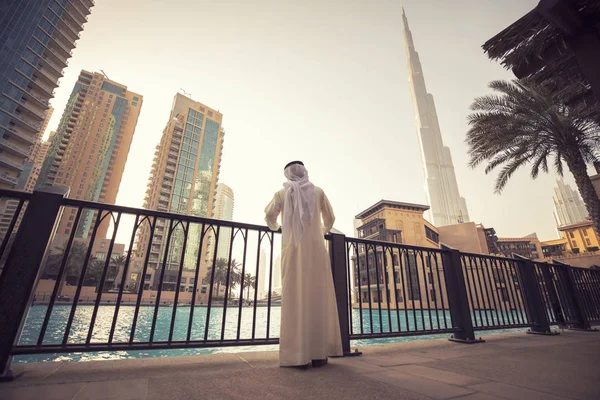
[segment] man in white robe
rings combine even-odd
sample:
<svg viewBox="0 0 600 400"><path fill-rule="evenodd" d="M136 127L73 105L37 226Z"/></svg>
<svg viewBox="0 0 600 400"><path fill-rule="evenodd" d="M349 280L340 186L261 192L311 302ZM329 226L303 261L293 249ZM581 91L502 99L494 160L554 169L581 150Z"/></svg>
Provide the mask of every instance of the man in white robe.
<svg viewBox="0 0 600 400"><path fill-rule="evenodd" d="M301 161L294 161L284 167L284 174L288 180L265 209L267 226L274 231L281 227L277 222L278 215L282 213L282 254L281 261L282 283L282 302L280 332L280 366L289 366L304 367L312 362L314 367L327 364L327 356L342 356L340 328L329 255L325 247L324 236L332 228L335 218L332 208L323 190L315 186L309 181L307 171Z"/></svg>

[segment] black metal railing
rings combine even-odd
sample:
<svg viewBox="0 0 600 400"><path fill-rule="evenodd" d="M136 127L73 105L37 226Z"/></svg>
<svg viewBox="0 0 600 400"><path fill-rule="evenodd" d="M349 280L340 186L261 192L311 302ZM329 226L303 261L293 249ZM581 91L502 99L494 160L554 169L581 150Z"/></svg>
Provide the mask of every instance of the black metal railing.
<svg viewBox="0 0 600 400"><path fill-rule="evenodd" d="M522 282L518 269L518 264L516 260L477 254L461 253L461 263L467 290L473 325L475 329L480 330L526 327L531 325L525 297L522 288Z"/></svg>
<svg viewBox="0 0 600 400"><path fill-rule="evenodd" d="M8 233L0 248L5 264L0 280L0 362L4 375L9 374L10 358L15 355L266 345L278 343L281 298L280 235L266 227L178 214L66 199L67 188L53 187L31 194L0 190L0 196L14 202L8 209L14 213L5 218ZM588 330L600 320L600 271L572 267L559 263L536 263L521 257L505 258L459 252L445 246L430 248L346 237L338 233L325 236L329 248L344 351L349 354L351 340L452 333L453 340L475 343L475 331L529 327L532 333L549 334L552 325Z"/></svg>
<svg viewBox="0 0 600 400"><path fill-rule="evenodd" d="M416 247L362 239L346 238L347 267L348 281L348 302L351 306L352 313L349 322L350 339L356 339L445 333L457 331L449 312L443 255L442 250Z"/></svg>
<svg viewBox="0 0 600 400"><path fill-rule="evenodd" d="M276 234L265 227L143 210L65 199L56 237L65 236L57 255L51 250L42 267L41 273L42 283L52 283L50 293L35 297L38 307L25 323L27 333L13 349L13 354L89 351L96 349L155 349L267 344L278 343L271 322L273 317L272 291L263 302L254 284L254 298L248 299L247 281L240 279L248 273L262 276L260 269L268 265L267 277L273 275L273 253ZM148 285L126 285L135 261L140 261L141 269L136 270L140 278L147 276L157 242L161 249L155 263L154 280ZM266 250L271 258L261 266L260 252L250 264L248 252L257 248ZM115 250L118 235L128 239L129 247L125 253ZM219 243L225 240L229 244L224 247L226 258L218 259ZM242 257L240 270L232 254L238 246ZM126 217L133 219L132 227L123 232ZM106 231L106 241L99 236Z"/></svg>

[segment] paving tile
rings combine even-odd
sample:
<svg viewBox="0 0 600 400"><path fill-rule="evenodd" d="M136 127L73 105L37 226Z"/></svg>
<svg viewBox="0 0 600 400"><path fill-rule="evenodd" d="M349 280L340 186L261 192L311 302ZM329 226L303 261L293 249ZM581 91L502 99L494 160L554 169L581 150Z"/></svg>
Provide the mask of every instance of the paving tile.
<svg viewBox="0 0 600 400"><path fill-rule="evenodd" d="M393 367L395 370L417 376L438 381L457 386L467 386L487 382L485 379L475 377L442 370L422 365L407 365L403 366Z"/></svg>
<svg viewBox="0 0 600 400"><path fill-rule="evenodd" d="M114 381L92 382L87 384L77 395L74 400L147 400L148 380L146 379L135 379L133 380L120 380Z"/></svg>
<svg viewBox="0 0 600 400"><path fill-rule="evenodd" d="M399 372L393 369L391 369L383 373L368 374L363 376L389 384L399 388L423 395L433 399L449 399L470 394L475 393L475 390L447 384L438 381L415 376Z"/></svg>
<svg viewBox="0 0 600 400"><path fill-rule="evenodd" d="M495 382L488 382L469 386L469 388L477 391L507 399L522 400L520 399L535 400L554 400L565 399L565 397L557 397L550 394L507 384Z"/></svg>
<svg viewBox="0 0 600 400"><path fill-rule="evenodd" d="M455 400L503 400L503 398L490 395L483 393L474 393L469 395L458 398Z"/></svg>
<svg viewBox="0 0 600 400"><path fill-rule="evenodd" d="M379 373L386 372L388 369L384 367L363 361L363 360L354 359L346 362L330 361L330 364L334 365L338 365L346 369L355 373L360 374Z"/></svg>
<svg viewBox="0 0 600 400"><path fill-rule="evenodd" d="M435 361L430 358L426 358L421 356L408 354L397 354L399 355L387 356L363 356L365 362L384 367L389 367L394 366L414 364L425 363Z"/></svg>
<svg viewBox="0 0 600 400"><path fill-rule="evenodd" d="M85 383L72 383L70 384L46 385L19 387L11 387L4 389L0 386L0 399L5 400L70 400L85 387Z"/></svg>

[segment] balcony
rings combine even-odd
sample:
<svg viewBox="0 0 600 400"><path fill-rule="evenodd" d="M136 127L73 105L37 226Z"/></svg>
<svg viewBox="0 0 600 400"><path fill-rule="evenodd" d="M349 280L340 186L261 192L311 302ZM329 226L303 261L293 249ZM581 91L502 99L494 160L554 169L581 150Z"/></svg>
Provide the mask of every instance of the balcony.
<svg viewBox="0 0 600 400"><path fill-rule="evenodd" d="M25 148L20 146L15 145L13 142L3 138L1 139L0 140L0 148L12 153L26 158L27 157L29 156L29 148Z"/></svg>
<svg viewBox="0 0 600 400"><path fill-rule="evenodd" d="M54 88L42 82L42 80L35 76L34 76L30 78L29 78L34 86L45 94L48 98L52 98L54 95Z"/></svg>
<svg viewBox="0 0 600 400"><path fill-rule="evenodd" d="M59 22L54 25L55 29L54 34L58 33L62 39L61 41L63 46L67 48L69 51L75 48L75 43L79 36L78 34L74 39L72 30L64 27L61 30Z"/></svg>
<svg viewBox="0 0 600 400"><path fill-rule="evenodd" d="M72 52L70 48L65 44L61 41L56 38L55 38L53 34L50 38L52 42L53 43L62 51L66 58L68 58L72 56Z"/></svg>
<svg viewBox="0 0 600 400"><path fill-rule="evenodd" d="M37 120L42 121L45 119L45 114L43 110L40 110L33 106L29 104L25 99L17 100L15 98L4 92L3 91L4 96L10 99L17 104L17 107L27 115L37 119Z"/></svg>
<svg viewBox="0 0 600 400"><path fill-rule="evenodd" d="M23 169L23 160L20 162L13 160L5 155L0 153L0 166L4 166L13 169L17 171L22 171Z"/></svg>
<svg viewBox="0 0 600 400"><path fill-rule="evenodd" d="M81 0L70 0L70 2L75 8L83 17L87 22L87 16L92 13L91 12L90 8L92 7L85 6Z"/></svg>
<svg viewBox="0 0 600 400"><path fill-rule="evenodd" d="M56 80L60 79L64 74L63 67L62 67L53 61L47 56L42 56L44 57L40 57L39 61L42 66L43 67L50 70L55 74L56 78Z"/></svg>
<svg viewBox="0 0 600 400"><path fill-rule="evenodd" d="M57 50L53 47L46 47L46 48L44 52L45 56L46 54L50 56L60 65L64 68L68 65L67 61L69 57L65 57L61 52Z"/></svg>
<svg viewBox="0 0 600 400"><path fill-rule="evenodd" d="M11 114L18 123L23 127L31 129L36 134L40 131L41 127L41 123L39 123L27 117L22 114L16 112Z"/></svg>
<svg viewBox="0 0 600 400"><path fill-rule="evenodd" d="M43 109L47 110L49 107L49 102L41 96L35 93L31 88L26 88L28 89L23 90L23 95L26 100L35 102L39 104Z"/></svg>
<svg viewBox="0 0 600 400"><path fill-rule="evenodd" d="M65 8L68 14L72 19L75 23L83 29L83 23L84 25L87 21L87 14L85 14L77 7L72 3L74 2L67 2L69 3L65 4Z"/></svg>
<svg viewBox="0 0 600 400"><path fill-rule="evenodd" d="M2 172L4 173L0 173L0 183L2 183L12 185L16 185L18 181L18 179L16 176L12 176L7 173L8 172Z"/></svg>
<svg viewBox="0 0 600 400"><path fill-rule="evenodd" d="M72 24L66 21L66 19L61 16L59 17L58 28L64 36L65 32L69 34L71 39L73 42L77 41L80 37L80 29L76 28L76 24Z"/></svg>

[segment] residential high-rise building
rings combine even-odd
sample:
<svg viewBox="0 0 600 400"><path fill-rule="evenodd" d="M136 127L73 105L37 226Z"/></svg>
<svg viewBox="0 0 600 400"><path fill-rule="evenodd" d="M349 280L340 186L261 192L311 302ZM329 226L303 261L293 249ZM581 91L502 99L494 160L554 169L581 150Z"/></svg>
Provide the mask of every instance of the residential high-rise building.
<svg viewBox="0 0 600 400"><path fill-rule="evenodd" d="M31 149L41 134L51 99L74 48L93 5L93 0L22 0L2 3L0 15L0 189L9 189L17 187L19 174L23 171L23 164L29 158ZM21 181L25 184L27 177Z"/></svg>
<svg viewBox="0 0 600 400"><path fill-rule="evenodd" d="M29 156L23 164L22 170L19 175L15 189L32 192L40 172L40 168L48 149L49 143L42 141L42 137L47 127L53 111L51 106L46 112L46 117L35 143L30 149ZM8 199L4 201L0 201L0 239L4 238L11 224L14 214L18 208L19 200ZM16 232L19 228L22 217L22 212L17 219L12 231Z"/></svg>
<svg viewBox="0 0 600 400"><path fill-rule="evenodd" d="M562 178L557 180L557 185L554 189L555 193L553 197L554 207L554 216L556 221L557 227L572 225L584 221L588 218L588 213L584 203L577 191L573 190L570 185L564 183Z"/></svg>
<svg viewBox="0 0 600 400"><path fill-rule="evenodd" d="M28 191L26 188L28 183L34 178L34 185L39 175L39 169L36 176L34 171L35 159L39 157L41 150L43 153L43 142L42 138L48 125L54 110L51 106L46 112L46 116L39 132L36 138L34 145L30 148L30 152L29 156L25 161L23 165L23 169L19 175L16 189ZM45 158L45 152L43 156Z"/></svg>
<svg viewBox="0 0 600 400"><path fill-rule="evenodd" d="M113 204L114 205L142 105L142 96L128 90L126 86L108 79L105 75L82 70L76 82L50 146L38 179L36 187L60 185L70 187L69 198ZM94 211L85 211L77 228L76 237L85 238L89 236L94 226ZM57 231L57 235L69 235L72 230L76 209L64 214ZM104 221L96 234L96 238L105 238L108 227L108 221Z"/></svg>
<svg viewBox="0 0 600 400"><path fill-rule="evenodd" d="M40 142L42 141L44 134L49 124L49 122L54 112L54 109L51 105L47 111L46 110L46 115L39 133L38 134L37 141Z"/></svg>
<svg viewBox="0 0 600 400"><path fill-rule="evenodd" d="M422 162L427 191L427 199L431 208L428 212L428 219L436 226L445 226L469 221L469 217L465 199L460 196L452 159L450 149L444 146L442 138L433 97L427 90L419 57L414 45L412 35L403 9L403 25L407 55L409 78L416 118L416 123L421 151Z"/></svg>
<svg viewBox="0 0 600 400"><path fill-rule="evenodd" d="M228 221L233 221L234 199L234 194L231 188L223 183L219 183L216 190L215 203L213 218ZM221 228L220 240L218 244L217 253L217 258L228 258L229 256L230 239L231 229L229 228Z"/></svg>
<svg viewBox="0 0 600 400"><path fill-rule="evenodd" d="M213 216L215 201L215 190L218 182L224 133L222 126L223 114L184 95L177 93L174 99L169 120L165 128L160 142L157 147L144 203L144 208L209 218ZM182 256L184 258L184 269L195 269L198 258L198 251L202 252L199 276L205 276L208 259L208 250L215 236L211 233L203 234L201 225L195 224L190 226L184 251L182 230L176 229L169 235L170 226L164 220L159 219L152 239L150 229L146 224L140 228L137 245L138 252L143 253L150 249L149 268L162 268L167 253L166 268L170 270L179 269ZM202 248L199 247L202 238Z"/></svg>
<svg viewBox="0 0 600 400"><path fill-rule="evenodd" d="M35 144L33 152L31 156L32 168L25 185L24 190L31 193L34 189L36 184L44 161L48 151L50 147L50 141L44 141Z"/></svg>

